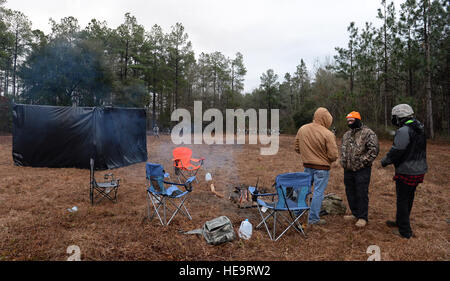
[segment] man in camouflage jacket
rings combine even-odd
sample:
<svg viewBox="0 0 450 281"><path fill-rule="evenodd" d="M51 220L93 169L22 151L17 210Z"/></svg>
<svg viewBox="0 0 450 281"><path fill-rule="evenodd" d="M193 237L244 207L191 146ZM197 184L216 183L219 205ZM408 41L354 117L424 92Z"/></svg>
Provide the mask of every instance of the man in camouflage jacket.
<svg viewBox="0 0 450 281"><path fill-rule="evenodd" d="M344 134L342 142L340 163L344 169L344 181L346 194L348 202L352 215L344 216L345 220L357 220L356 227L363 227L367 224L368 218L368 205L369 201L368 194L368 190L370 182L372 164L379 152L379 148L378 139L375 133L369 128L361 122L361 115L357 112L353 111L347 115L347 122L350 129Z"/></svg>

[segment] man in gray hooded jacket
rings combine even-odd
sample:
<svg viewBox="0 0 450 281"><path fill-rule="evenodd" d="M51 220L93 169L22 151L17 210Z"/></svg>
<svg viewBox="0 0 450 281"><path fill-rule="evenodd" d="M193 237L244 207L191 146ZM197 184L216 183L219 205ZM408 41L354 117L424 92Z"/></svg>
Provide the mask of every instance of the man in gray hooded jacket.
<svg viewBox="0 0 450 281"><path fill-rule="evenodd" d="M410 214L412 207L416 188L419 183L423 182L424 175L427 171L426 150L426 138L423 124L413 117L414 111L408 104L400 104L392 108L392 123L399 128L396 132L393 145L387 154L381 161L381 165L384 167L393 163L395 167L395 175L393 179L396 181L397 208L396 215L396 221L386 221L387 225L391 227L398 227L398 232L395 228L394 233L395 234L405 238L410 238L412 234L410 223Z"/></svg>

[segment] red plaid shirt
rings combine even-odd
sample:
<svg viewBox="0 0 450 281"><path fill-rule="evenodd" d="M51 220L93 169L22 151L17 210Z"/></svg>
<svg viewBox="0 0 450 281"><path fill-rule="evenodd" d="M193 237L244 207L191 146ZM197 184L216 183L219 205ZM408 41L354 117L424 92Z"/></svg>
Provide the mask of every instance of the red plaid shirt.
<svg viewBox="0 0 450 281"><path fill-rule="evenodd" d="M418 175L409 175L399 174L395 174L395 177L394 175L393 180L398 180L405 184L412 186L416 186L420 183L422 183L424 178L424 174Z"/></svg>

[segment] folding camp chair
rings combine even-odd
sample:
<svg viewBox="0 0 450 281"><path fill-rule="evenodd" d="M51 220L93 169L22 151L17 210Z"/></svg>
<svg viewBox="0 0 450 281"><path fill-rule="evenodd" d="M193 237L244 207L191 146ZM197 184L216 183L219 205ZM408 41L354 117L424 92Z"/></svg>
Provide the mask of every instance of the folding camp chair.
<svg viewBox="0 0 450 281"><path fill-rule="evenodd" d="M310 174L302 172L298 172L294 173L288 173L277 175L275 183L276 189L276 193L258 193L257 187L249 187L249 190L252 196L252 200L257 202L258 211L262 219L262 221L255 227L258 228L264 225L271 240L277 241L282 236L292 227L300 233L306 236L299 220L310 208L307 203L307 197L311 192L311 178ZM273 221L272 233L270 230L267 222L271 217ZM285 228L277 237L277 224ZM271 201L265 201L257 197L267 197L269 196L273 197ZM278 200L272 200L277 196ZM265 214L266 210L269 213Z"/></svg>
<svg viewBox="0 0 450 281"><path fill-rule="evenodd" d="M147 208L149 220L152 220L155 215L157 215L162 225L169 225L173 218L179 213L180 213L190 220L192 219L185 205L185 202L193 188L192 186L192 182L195 178L195 176L188 178L185 183L182 184L165 181L164 178L169 176L165 172L162 165L158 164L148 163L146 165L146 178L149 183L147 190ZM184 191L180 190L177 186L184 186ZM172 213L168 221L167 220L167 213ZM151 210L152 206L154 210L152 214ZM162 206L162 215L160 210ZM167 187L164 185L170 185Z"/></svg>
<svg viewBox="0 0 450 281"><path fill-rule="evenodd" d="M101 201L105 198L110 199L113 203L117 203L117 194L120 183L120 179L115 179L113 173L105 174L104 179L107 180L110 178L110 180L106 182L97 182L95 178L94 171L94 159L90 158L90 200L92 205Z"/></svg>
<svg viewBox="0 0 450 281"><path fill-rule="evenodd" d="M184 180L187 180L187 176L196 176L198 171L202 166L204 162L205 158L196 159L192 158L192 150L186 147L178 147L173 150L173 161L174 169L180 183L181 183L180 176L182 176ZM193 165L193 162L200 163L197 165ZM196 180L197 184L199 182Z"/></svg>

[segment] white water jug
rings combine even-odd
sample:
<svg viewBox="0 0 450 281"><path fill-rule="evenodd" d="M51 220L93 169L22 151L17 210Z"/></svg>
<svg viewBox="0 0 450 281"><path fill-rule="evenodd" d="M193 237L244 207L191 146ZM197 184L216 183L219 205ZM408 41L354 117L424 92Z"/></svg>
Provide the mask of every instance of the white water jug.
<svg viewBox="0 0 450 281"><path fill-rule="evenodd" d="M247 240L251 238L252 234L252 225L247 219L241 223L238 234L239 234L239 237Z"/></svg>

